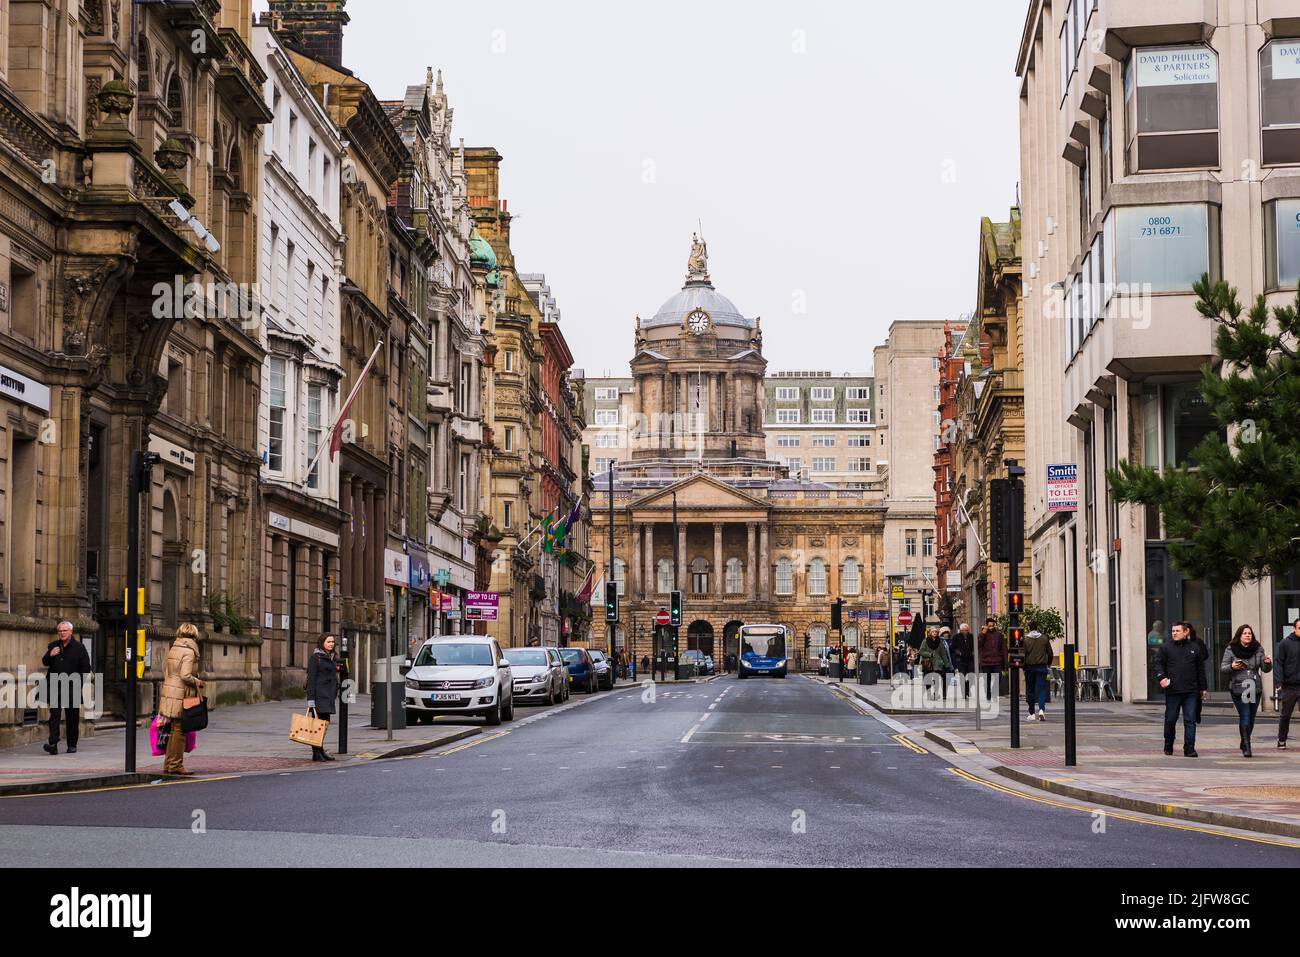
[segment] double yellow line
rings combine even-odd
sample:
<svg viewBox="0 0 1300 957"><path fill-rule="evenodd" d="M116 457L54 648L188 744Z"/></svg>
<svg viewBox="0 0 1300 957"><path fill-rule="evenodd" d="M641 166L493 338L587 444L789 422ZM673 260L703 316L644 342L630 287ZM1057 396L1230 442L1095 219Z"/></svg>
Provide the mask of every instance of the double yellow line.
<svg viewBox="0 0 1300 957"><path fill-rule="evenodd" d="M1238 839L1255 843L1294 849L1300 847L1299 843L1254 836L1237 832L1231 834L1208 828L1171 821L1165 821L1130 815L1104 806L1083 806L1061 802L1025 793L976 776L960 768L950 767L946 769L963 779L1019 798L1054 807L1092 815L1099 812L1109 818L1188 832L1200 833L1222 838Z"/></svg>
<svg viewBox="0 0 1300 957"><path fill-rule="evenodd" d="M893 735L893 739L913 752L922 755L931 753L910 740L900 733Z"/></svg>
<svg viewBox="0 0 1300 957"><path fill-rule="evenodd" d="M58 797L74 795L138 789L153 789L170 786L206 783L236 779L242 776L237 774L211 777L199 777L155 783L148 783L112 786L66 791L41 792L32 794L0 795L0 799L16 799L42 797Z"/></svg>
<svg viewBox="0 0 1300 957"><path fill-rule="evenodd" d="M465 743L443 751L436 752L435 756L444 756L453 754L481 744L496 740L509 734L511 731L503 731L487 736L475 736Z"/></svg>

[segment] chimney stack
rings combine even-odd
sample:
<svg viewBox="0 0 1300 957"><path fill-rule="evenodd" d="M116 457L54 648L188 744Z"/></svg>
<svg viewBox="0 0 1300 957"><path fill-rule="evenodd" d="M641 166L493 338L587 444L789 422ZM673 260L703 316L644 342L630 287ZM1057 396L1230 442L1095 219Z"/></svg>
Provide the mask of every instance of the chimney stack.
<svg viewBox="0 0 1300 957"><path fill-rule="evenodd" d="M269 0L270 13L279 28L292 38L297 48L307 55L335 67L343 67L342 54L343 28L351 19L344 9L347 0Z"/></svg>

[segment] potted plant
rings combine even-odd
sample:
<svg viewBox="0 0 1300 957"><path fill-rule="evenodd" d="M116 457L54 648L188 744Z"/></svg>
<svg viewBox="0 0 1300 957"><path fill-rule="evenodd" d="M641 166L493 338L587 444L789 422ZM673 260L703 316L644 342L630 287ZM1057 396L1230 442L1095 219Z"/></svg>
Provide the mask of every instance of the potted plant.
<svg viewBox="0 0 1300 957"><path fill-rule="evenodd" d="M218 591L209 595L208 604L208 609L213 621L213 628L215 632L220 633L224 631L229 624L229 620L226 614L226 598L225 593Z"/></svg>

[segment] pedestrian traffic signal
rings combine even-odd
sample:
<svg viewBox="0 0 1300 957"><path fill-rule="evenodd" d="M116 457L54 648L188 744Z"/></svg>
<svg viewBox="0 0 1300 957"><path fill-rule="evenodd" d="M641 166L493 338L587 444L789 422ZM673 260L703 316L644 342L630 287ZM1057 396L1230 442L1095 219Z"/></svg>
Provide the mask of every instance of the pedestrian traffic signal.
<svg viewBox="0 0 1300 957"><path fill-rule="evenodd" d="M1008 609L1010 614L1019 615L1023 613L1024 596L1022 592L1010 592L1008 595Z"/></svg>
<svg viewBox="0 0 1300 957"><path fill-rule="evenodd" d="M605 621L612 624L619 622L618 591L617 582L611 581L606 583L605 612Z"/></svg>
<svg viewBox="0 0 1300 957"><path fill-rule="evenodd" d="M672 591L670 595L670 625L675 627L681 625L682 613L682 593L679 591Z"/></svg>
<svg viewBox="0 0 1300 957"><path fill-rule="evenodd" d="M1022 627L1017 626L1010 628L1010 642L1013 650L1020 648L1023 643L1023 636L1024 632Z"/></svg>
<svg viewBox="0 0 1300 957"><path fill-rule="evenodd" d="M842 631L842 610L844 603L844 598L838 598L831 606L831 630L836 631Z"/></svg>

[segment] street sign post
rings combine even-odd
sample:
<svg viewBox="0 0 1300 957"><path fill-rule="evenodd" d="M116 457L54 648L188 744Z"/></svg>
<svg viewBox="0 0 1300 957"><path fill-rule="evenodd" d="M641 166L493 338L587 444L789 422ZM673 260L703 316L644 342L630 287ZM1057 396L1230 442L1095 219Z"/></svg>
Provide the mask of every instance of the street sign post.
<svg viewBox="0 0 1300 957"><path fill-rule="evenodd" d="M910 610L906 609L901 609L897 616L898 624L901 628L907 628L911 626L913 621L913 616Z"/></svg>
<svg viewBox="0 0 1300 957"><path fill-rule="evenodd" d="M670 624L671 619L668 611L661 608L656 615L654 620L657 625L665 626Z"/></svg>

